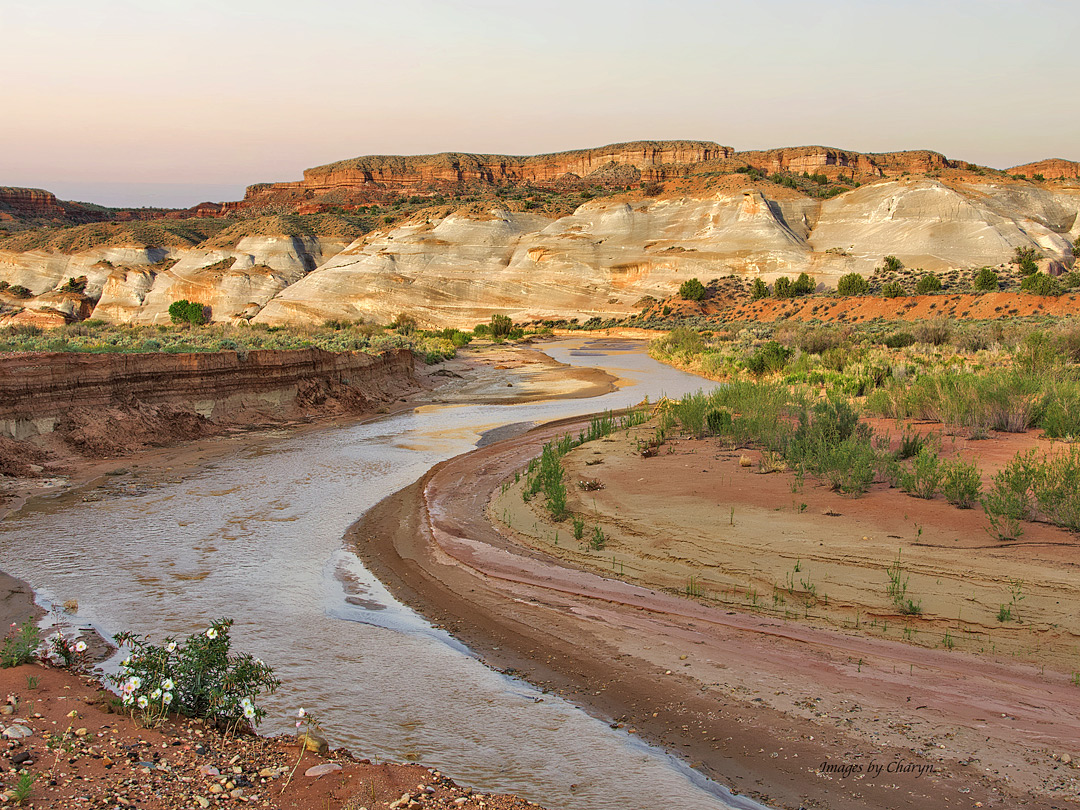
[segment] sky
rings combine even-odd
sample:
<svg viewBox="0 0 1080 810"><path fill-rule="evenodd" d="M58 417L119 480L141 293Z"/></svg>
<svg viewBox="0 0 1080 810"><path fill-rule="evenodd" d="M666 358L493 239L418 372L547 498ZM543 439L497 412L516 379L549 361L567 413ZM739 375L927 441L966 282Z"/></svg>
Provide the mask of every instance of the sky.
<svg viewBox="0 0 1080 810"><path fill-rule="evenodd" d="M1075 0L747 0L491 2L487 0L303 0L96 0L3 0L0 4L0 110L0 184L46 188L61 197L119 206L189 206L204 200L240 199L249 183L300 179L304 168L366 154L422 154L447 151L530 155L646 138L710 140L741 150L819 144L867 152L926 149L999 169L1052 156L1080 160L1080 117L1074 60L1080 27L1080 3Z"/></svg>

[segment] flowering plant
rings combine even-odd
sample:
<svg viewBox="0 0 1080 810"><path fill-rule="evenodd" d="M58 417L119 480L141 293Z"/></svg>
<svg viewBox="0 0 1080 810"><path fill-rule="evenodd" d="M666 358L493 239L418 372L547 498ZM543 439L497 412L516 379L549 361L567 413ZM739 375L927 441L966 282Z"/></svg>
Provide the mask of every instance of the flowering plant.
<svg viewBox="0 0 1080 810"><path fill-rule="evenodd" d="M183 643L169 637L163 645L150 644L148 638L129 633L115 635L118 646L131 649L117 674L109 677L120 691L122 703L146 725L157 726L172 711L191 717L205 718L229 724L249 723L253 728L260 723L266 712L254 702L262 692L273 693L280 683L268 665L248 654L230 655L230 638L231 618L215 621L205 632L190 635Z"/></svg>

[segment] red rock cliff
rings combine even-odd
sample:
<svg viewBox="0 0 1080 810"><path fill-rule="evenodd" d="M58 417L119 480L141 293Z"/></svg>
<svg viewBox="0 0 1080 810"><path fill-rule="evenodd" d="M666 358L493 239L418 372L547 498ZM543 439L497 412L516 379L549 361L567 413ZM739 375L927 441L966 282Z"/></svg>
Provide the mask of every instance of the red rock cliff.
<svg viewBox="0 0 1080 810"><path fill-rule="evenodd" d="M63 216L65 212L54 195L50 192L40 189L9 187L0 187L0 210L5 210L17 216L37 216L52 217Z"/></svg>
<svg viewBox="0 0 1080 810"><path fill-rule="evenodd" d="M765 172L822 173L834 178L840 174L879 177L903 172L922 173L955 167L954 163L938 153L925 150L874 154L867 154L819 146L804 146L756 151L739 152L734 156Z"/></svg>
<svg viewBox="0 0 1080 810"><path fill-rule="evenodd" d="M1028 177L1040 175L1046 179L1054 179L1061 178L1074 179L1080 177L1080 163L1058 158L1054 158L1013 167L1007 171L1011 174L1019 174Z"/></svg>
<svg viewBox="0 0 1080 810"><path fill-rule="evenodd" d="M230 213L241 208L276 203L297 204L328 192L343 191L362 201L367 193L375 189L410 190L475 184L508 185L523 183L551 185L570 175L619 185L660 180L682 175L693 165L732 157L733 149L712 142L692 141L639 141L590 149L532 156L516 156L451 153L417 156L365 156L307 169L303 181L253 185L248 188L243 203L226 203L223 213Z"/></svg>

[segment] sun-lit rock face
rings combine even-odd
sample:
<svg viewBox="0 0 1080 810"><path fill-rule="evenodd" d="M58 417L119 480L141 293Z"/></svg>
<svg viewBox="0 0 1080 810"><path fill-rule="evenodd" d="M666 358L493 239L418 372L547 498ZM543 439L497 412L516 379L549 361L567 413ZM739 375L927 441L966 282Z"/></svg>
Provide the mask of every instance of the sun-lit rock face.
<svg viewBox="0 0 1080 810"><path fill-rule="evenodd" d="M227 321L250 317L275 296L336 253L344 246L341 242L310 237L268 237L242 238L235 249L174 251L173 257L179 259L174 265L158 273L144 297L134 320L143 323L167 323L170 319L167 308L175 301L184 299L209 305L214 320Z"/></svg>
<svg viewBox="0 0 1080 810"><path fill-rule="evenodd" d="M936 271L1001 265L1020 247L1032 247L1059 268L1071 265L1080 227L1080 185L1074 163L1053 159L1016 168L1009 173L1047 179L1030 182L927 151L868 154L813 145L743 153L706 141L641 141L570 152L524 157L454 153L414 157L368 156L309 169L300 182L255 185L241 203L195 207L206 216L233 213L248 235L234 244L231 238L181 241L179 247L97 247L67 254L55 249L0 250L0 281L29 288L35 299L0 293L0 318L79 318L86 304L55 298L69 278L87 278L82 298L94 305L93 316L116 322L167 323L169 304L184 298L209 305L215 321L251 320L273 324L362 319L385 323L405 311L429 326L468 326L502 312L516 319L614 317L635 313L642 296L669 297L690 277L706 281L732 274L772 280L805 272L827 287L848 272L870 273L890 254L909 268ZM352 216L392 222L398 211L414 211L410 219L372 231L349 245L341 237L283 236L258 231L292 228L264 212L320 211L351 206ZM17 194L3 204L43 213L54 204L39 194ZM563 212L594 193L600 194L565 215L537 215L536 210ZM350 221L340 233L359 233L365 228ZM361 208L364 199L377 201L379 208Z"/></svg>
<svg viewBox="0 0 1080 810"><path fill-rule="evenodd" d="M853 257L852 269L870 273L884 255L896 255L906 266L931 271L999 264L1010 260L1016 247L1034 246L1054 259L1071 254L1067 234L1076 218L1078 200L1032 188L1019 191L991 186L955 187L927 178L912 178L871 184L824 202L809 241L817 251L841 248Z"/></svg>
<svg viewBox="0 0 1080 810"><path fill-rule="evenodd" d="M1053 158L1017 166L1012 168L1008 172L1029 177L1041 176L1047 179L1071 179L1080 178L1080 163L1073 161L1057 158Z"/></svg>
<svg viewBox="0 0 1080 810"><path fill-rule="evenodd" d="M437 221L412 224L360 240L270 301L255 320L273 324L357 317L384 322L406 310L430 325L467 325L505 311L517 318L616 316L635 311L634 303L645 295L668 296L690 277L708 279L733 273L772 278L807 272L825 284L850 271L871 272L886 255L896 255L906 266L931 270L999 264L1010 259L1016 247L1034 246L1050 258L1070 257L1080 196L1037 189L1005 190L989 185L956 188L926 177L875 182L825 202L808 198L772 200L756 189L708 197L623 202L595 201L582 206L571 215L554 220L496 209L483 216L456 214Z"/></svg>

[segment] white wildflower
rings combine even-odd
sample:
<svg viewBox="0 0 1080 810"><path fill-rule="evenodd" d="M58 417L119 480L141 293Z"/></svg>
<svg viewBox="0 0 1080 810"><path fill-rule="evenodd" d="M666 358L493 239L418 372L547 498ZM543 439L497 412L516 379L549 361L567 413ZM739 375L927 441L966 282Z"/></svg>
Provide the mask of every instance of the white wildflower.
<svg viewBox="0 0 1080 810"><path fill-rule="evenodd" d="M211 627L206 632L206 637L212 640L217 637L218 633L217 628Z"/></svg>
<svg viewBox="0 0 1080 810"><path fill-rule="evenodd" d="M145 709L149 702L146 696L140 696L137 701L137 704L140 709Z"/></svg>

